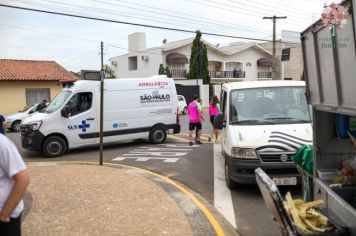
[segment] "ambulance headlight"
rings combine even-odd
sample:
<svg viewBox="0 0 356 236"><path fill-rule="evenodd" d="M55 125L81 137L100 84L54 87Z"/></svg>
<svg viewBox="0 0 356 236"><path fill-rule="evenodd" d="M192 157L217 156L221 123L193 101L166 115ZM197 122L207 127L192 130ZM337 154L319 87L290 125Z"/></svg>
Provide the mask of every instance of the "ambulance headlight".
<svg viewBox="0 0 356 236"><path fill-rule="evenodd" d="M36 122L31 122L33 123L29 124L32 130L37 130L41 127L42 123L42 121L34 121Z"/></svg>
<svg viewBox="0 0 356 236"><path fill-rule="evenodd" d="M233 158L240 159L250 160L254 160L258 159L257 155L255 150L250 148L243 148L233 147L231 150L231 155Z"/></svg>

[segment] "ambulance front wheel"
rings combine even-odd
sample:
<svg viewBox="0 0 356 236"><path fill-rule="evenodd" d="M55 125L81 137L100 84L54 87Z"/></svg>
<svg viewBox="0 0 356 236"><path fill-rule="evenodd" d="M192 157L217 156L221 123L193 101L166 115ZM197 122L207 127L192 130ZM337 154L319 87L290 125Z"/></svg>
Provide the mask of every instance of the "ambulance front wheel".
<svg viewBox="0 0 356 236"><path fill-rule="evenodd" d="M162 126L154 126L156 127L152 128L149 134L149 141L153 144L160 144L164 142L167 136L166 128Z"/></svg>
<svg viewBox="0 0 356 236"><path fill-rule="evenodd" d="M67 148L67 147L66 143L64 139L58 136L51 136L47 138L46 138L43 144L42 150L45 156L48 157L57 157L61 156L66 152Z"/></svg>

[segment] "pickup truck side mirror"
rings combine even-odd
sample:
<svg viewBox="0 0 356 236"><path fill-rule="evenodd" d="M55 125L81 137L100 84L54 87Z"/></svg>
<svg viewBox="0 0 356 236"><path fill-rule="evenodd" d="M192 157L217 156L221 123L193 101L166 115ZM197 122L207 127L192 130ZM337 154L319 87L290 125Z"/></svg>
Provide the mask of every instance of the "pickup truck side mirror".
<svg viewBox="0 0 356 236"><path fill-rule="evenodd" d="M224 118L224 114L223 113L219 113L219 114L215 116L214 123L214 125L213 125L215 129L219 129L220 130L224 128L225 126L226 128L226 122Z"/></svg>

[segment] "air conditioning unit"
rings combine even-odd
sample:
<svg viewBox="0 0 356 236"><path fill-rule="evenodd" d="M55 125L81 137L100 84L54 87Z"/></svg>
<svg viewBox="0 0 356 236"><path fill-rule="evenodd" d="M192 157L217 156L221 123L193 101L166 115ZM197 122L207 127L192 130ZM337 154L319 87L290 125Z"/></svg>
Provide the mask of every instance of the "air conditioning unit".
<svg viewBox="0 0 356 236"><path fill-rule="evenodd" d="M148 61L149 57L147 55L143 55L142 58L143 61Z"/></svg>

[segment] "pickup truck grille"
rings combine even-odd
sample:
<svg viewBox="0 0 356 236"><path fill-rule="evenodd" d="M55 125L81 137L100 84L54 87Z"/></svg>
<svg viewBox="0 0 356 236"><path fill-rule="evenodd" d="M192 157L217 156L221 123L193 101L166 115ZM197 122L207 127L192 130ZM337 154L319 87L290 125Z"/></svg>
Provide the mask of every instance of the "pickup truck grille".
<svg viewBox="0 0 356 236"><path fill-rule="evenodd" d="M288 158L286 162L288 163L292 162L291 157L294 153L258 153L259 159L260 157L261 162L268 163L281 163L281 155L285 154L289 157Z"/></svg>

